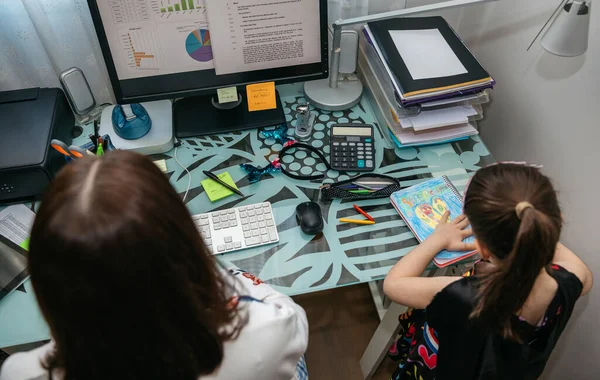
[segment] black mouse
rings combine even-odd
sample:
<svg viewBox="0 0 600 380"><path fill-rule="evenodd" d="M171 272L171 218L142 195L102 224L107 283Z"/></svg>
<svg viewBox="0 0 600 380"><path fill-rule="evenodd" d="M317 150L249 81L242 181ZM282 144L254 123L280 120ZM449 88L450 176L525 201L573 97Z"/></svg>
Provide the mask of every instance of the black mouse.
<svg viewBox="0 0 600 380"><path fill-rule="evenodd" d="M324 222L322 217L321 209L318 203L312 202L303 202L297 206L296 211L296 218L301 228L304 233L314 235L322 231L324 226Z"/></svg>

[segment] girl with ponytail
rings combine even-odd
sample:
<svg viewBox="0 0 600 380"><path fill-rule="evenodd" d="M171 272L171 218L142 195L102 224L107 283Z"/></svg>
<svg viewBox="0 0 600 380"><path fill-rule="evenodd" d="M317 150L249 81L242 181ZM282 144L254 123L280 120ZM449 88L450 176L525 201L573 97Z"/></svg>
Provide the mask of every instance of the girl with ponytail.
<svg viewBox="0 0 600 380"><path fill-rule="evenodd" d="M395 265L384 280L384 292L395 302L414 308L401 317L404 332L390 350L390 357L401 361L391 380L409 379L538 379L572 312L577 299L591 290L593 277L587 266L572 252L559 242L562 224L562 218L556 194L549 179L536 168L517 164L498 164L480 170L474 175L466 191L463 216L457 216L449 223L449 215L445 215L434 233ZM427 278L420 277L435 255L443 249L458 251L477 249L482 258L465 277L446 276ZM477 238L472 245L461 241L470 234Z"/></svg>

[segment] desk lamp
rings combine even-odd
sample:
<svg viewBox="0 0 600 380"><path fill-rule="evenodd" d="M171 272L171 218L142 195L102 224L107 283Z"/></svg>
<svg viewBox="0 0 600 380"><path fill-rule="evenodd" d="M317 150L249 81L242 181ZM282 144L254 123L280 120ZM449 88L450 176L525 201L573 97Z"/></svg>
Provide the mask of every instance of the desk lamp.
<svg viewBox="0 0 600 380"><path fill-rule="evenodd" d="M591 9L591 1L574 0L565 2L564 7L562 1L559 7L561 8L558 15L541 40L542 47L548 52L558 56L570 57L579 56L586 52L588 45L589 28Z"/></svg>
<svg viewBox="0 0 600 380"><path fill-rule="evenodd" d="M498 0L453 0L449 1L377 14L357 17L344 20L338 20L333 23L333 41L331 49L331 56L329 78L313 81L309 81L305 82L304 89L305 95L309 102L320 109L335 111L348 109L358 103L362 94L362 84L358 81L347 81L339 79L342 27L347 26L354 25L406 16L419 14L439 10L459 7L488 2L497 1Z"/></svg>

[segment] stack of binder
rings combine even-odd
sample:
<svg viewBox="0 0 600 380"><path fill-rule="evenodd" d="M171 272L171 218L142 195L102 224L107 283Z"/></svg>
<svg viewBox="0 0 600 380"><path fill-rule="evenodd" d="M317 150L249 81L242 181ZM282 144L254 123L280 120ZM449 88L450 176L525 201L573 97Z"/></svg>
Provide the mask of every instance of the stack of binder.
<svg viewBox="0 0 600 380"><path fill-rule="evenodd" d="M422 18L400 18L369 23L365 26L360 39L359 56L359 74L365 85L376 115L380 122L387 126L390 140L399 147L434 144L464 139L478 133L475 121L483 118L481 104L489 101L489 90L496 83L442 17L426 17Z"/></svg>

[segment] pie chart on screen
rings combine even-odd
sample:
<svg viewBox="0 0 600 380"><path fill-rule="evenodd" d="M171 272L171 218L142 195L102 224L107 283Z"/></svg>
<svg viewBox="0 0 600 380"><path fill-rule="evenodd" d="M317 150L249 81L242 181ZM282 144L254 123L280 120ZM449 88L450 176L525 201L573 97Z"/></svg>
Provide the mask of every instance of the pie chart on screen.
<svg viewBox="0 0 600 380"><path fill-rule="evenodd" d="M193 31L188 35L185 43L186 47L187 54L193 59L200 62L207 62L213 59L213 56L211 46L210 35L208 29L199 29Z"/></svg>

